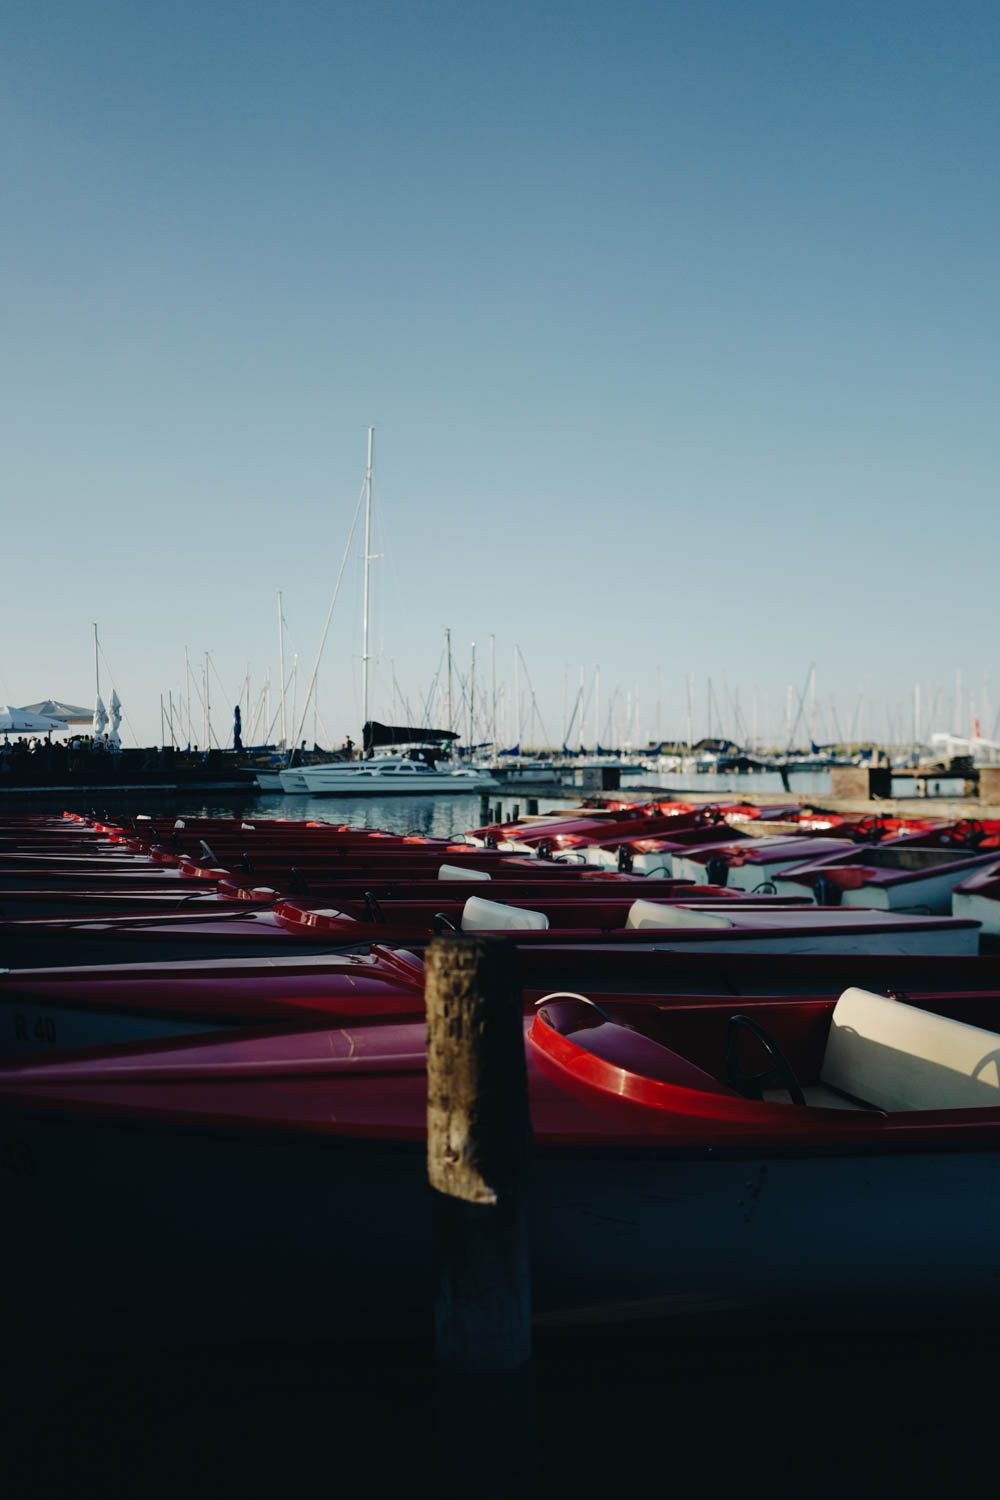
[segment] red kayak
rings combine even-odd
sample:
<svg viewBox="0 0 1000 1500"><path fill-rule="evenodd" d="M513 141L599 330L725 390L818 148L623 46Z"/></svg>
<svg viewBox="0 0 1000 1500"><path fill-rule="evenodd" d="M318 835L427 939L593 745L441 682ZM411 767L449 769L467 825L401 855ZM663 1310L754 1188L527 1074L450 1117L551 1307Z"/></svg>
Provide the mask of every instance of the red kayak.
<svg viewBox="0 0 1000 1500"><path fill-rule="evenodd" d="M458 923L444 912L391 928L382 922L356 920L338 908L319 908L284 900L271 909L221 913L214 917L200 913L83 919L35 918L0 922L0 939L10 967L21 968L87 962L146 961L277 954L305 945L330 952L373 940L411 945L426 943L435 933L459 927L466 931L504 931L521 946L553 946L565 951L584 946L642 947L660 954L682 951L766 953L971 954L978 950L978 922L953 918L785 905L757 906L743 901L699 907L679 902L636 902L621 926L602 928L589 921L585 904L565 903L571 910L530 910L513 903L484 903L501 909L481 916L482 907L463 906ZM583 925L554 925L550 917L576 921Z"/></svg>
<svg viewBox="0 0 1000 1500"><path fill-rule="evenodd" d="M13 970L0 975L0 1053L46 1052L239 1026L292 1023L321 1015L330 1024L422 1015L424 970L420 956L374 943L368 953L272 959L215 959L196 964L132 964ZM821 986L830 983L829 967L811 972L803 959L772 959L769 971L744 960L741 972L721 968L705 955L697 955L704 967L700 976L689 958L670 986L653 993L614 990L615 978L637 972L626 960L619 965L591 964L587 988L603 1005L649 1007L730 1006L739 979L748 987L782 977L790 992L759 996L760 1004L824 1004L837 996ZM938 980L950 986L965 978L982 1015L995 1009L1000 1022L1000 988L989 990L990 981L1000 985L1000 965L992 964L986 974L969 975L965 960L950 960ZM846 988L851 977L875 982L889 960L856 956L840 960L834 983ZM526 952L524 1006L528 1013L550 991ZM906 990L910 1001L936 1009L940 1002L933 987L934 973L911 976L931 988ZM723 987L715 992L685 992L684 985L693 979ZM562 969L564 983L575 982L568 963ZM897 983L903 972L895 959Z"/></svg>
<svg viewBox="0 0 1000 1500"><path fill-rule="evenodd" d="M836 1324L942 1316L992 1322L999 1310L1000 1200L992 1189L1000 1163L1000 1077L981 1065L1000 1051L986 999L940 995L933 1010L854 989L835 1001L648 1007L552 996L524 1026L534 1150L528 1211L534 1307L540 1317L702 1316L713 1308L745 1319L820 1311ZM51 1337L101 1341L245 1333L248 1307L257 1339L308 1329L312 1337L357 1330L369 1335L423 1327L430 1312L430 1217L424 1150L426 1095L423 1022L315 1029L252 1031L29 1060L0 1070L7 1254L46 1287L45 1298L26 1298L18 1278L3 1279L0 1304L7 1341Z"/></svg>
<svg viewBox="0 0 1000 1500"><path fill-rule="evenodd" d="M211 960L192 966L164 964L17 970L0 973L0 1054L43 1052L212 1030L239 1025L292 1024L320 1014L340 1023L423 1013L423 963L416 955L374 945L369 953L287 960L262 966L257 959Z"/></svg>

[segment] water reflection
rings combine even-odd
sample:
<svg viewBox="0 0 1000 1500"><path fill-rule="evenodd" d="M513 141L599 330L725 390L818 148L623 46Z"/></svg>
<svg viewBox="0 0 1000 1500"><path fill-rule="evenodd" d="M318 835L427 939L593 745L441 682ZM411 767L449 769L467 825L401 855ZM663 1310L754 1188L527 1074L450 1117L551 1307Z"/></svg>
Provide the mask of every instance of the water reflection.
<svg viewBox="0 0 1000 1500"><path fill-rule="evenodd" d="M260 817L277 818L312 819L355 827L378 828L389 832L447 838L480 824L480 801L478 795L440 798L425 796L403 797L395 796L378 799L287 796L276 794L263 794L256 799L255 810Z"/></svg>
<svg viewBox="0 0 1000 1500"><path fill-rule="evenodd" d="M2 810L6 815L55 814L68 811L114 819L130 819L140 814L155 817L196 817L313 820L356 827L369 827L397 833L447 838L481 824L479 795L434 798L429 796L391 797L376 799L315 797L232 792L156 795L140 792L95 798L94 793L37 795L17 801L5 800Z"/></svg>

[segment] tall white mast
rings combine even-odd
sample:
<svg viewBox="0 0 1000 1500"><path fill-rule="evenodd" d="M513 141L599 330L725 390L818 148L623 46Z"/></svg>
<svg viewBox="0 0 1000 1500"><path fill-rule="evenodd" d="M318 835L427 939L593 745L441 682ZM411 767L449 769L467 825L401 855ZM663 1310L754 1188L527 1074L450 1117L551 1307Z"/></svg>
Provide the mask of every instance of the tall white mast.
<svg viewBox="0 0 1000 1500"><path fill-rule="evenodd" d="M491 681L491 697L492 701L491 712L491 732L494 754L496 753L498 737L497 724L497 698L495 652L495 634L491 634L490 641Z"/></svg>
<svg viewBox="0 0 1000 1500"><path fill-rule="evenodd" d="M513 665L514 673L514 708L516 727L515 743L520 750L521 734L521 708L519 678L518 650L515 644Z"/></svg>
<svg viewBox="0 0 1000 1500"><path fill-rule="evenodd" d="M469 751L471 756L474 740L474 716L475 694L475 642L471 642L471 651L470 688L469 711Z"/></svg>
<svg viewBox="0 0 1000 1500"><path fill-rule="evenodd" d="M92 623L94 630L95 662L96 697L100 698L99 658L98 625L96 621Z"/></svg>
<svg viewBox="0 0 1000 1500"><path fill-rule="evenodd" d="M191 708L191 672L189 656L189 648L185 644L186 690L186 701L188 736L188 747L189 751L193 740L193 734Z"/></svg>
<svg viewBox="0 0 1000 1500"><path fill-rule="evenodd" d="M278 589L277 594L279 637L280 704L280 721L281 743L282 749L287 749L287 743L284 652L283 622L282 591Z"/></svg>
<svg viewBox="0 0 1000 1500"><path fill-rule="evenodd" d="M369 654L368 647L369 625L369 590L372 493L374 428L370 426L368 430L368 453L366 477L363 609L363 649L362 653L363 671L362 721L363 725L369 722Z"/></svg>
<svg viewBox="0 0 1000 1500"><path fill-rule="evenodd" d="M453 719L452 668L451 641L451 631L449 627L445 629L447 657L447 716L448 722L447 726L450 732L454 728Z"/></svg>
<svg viewBox="0 0 1000 1500"><path fill-rule="evenodd" d="M581 750L583 750L585 729L584 721L585 705L585 665L581 662L580 667L579 694L578 703L579 703L578 744Z"/></svg>

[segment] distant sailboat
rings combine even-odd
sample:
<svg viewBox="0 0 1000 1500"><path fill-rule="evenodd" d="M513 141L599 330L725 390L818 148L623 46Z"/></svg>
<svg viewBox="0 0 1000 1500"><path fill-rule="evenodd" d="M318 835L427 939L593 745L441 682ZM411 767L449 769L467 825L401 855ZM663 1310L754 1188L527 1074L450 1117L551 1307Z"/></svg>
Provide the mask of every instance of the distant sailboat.
<svg viewBox="0 0 1000 1500"><path fill-rule="evenodd" d="M426 749L415 748L408 753L375 756L357 761L338 759L315 765L291 767L278 772L282 790L287 793L321 795L447 794L451 792L470 793L499 785L489 773L472 767L440 769ZM364 563L362 619L362 697L363 743L370 752L374 747L373 726L369 717L370 677L369 626L374 427L369 427L364 497ZM415 746L420 746L420 735L438 740L455 737L453 733L413 729Z"/></svg>

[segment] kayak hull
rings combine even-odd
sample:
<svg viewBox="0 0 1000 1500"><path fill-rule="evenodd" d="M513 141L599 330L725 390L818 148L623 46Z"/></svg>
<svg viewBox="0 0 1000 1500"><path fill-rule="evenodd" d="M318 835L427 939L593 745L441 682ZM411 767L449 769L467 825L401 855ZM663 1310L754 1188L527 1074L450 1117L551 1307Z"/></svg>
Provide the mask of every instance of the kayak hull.
<svg viewBox="0 0 1000 1500"><path fill-rule="evenodd" d="M124 1122L24 1116L0 1120L0 1151L10 1264L31 1270L5 1279L0 1294L5 1333L26 1343L44 1336L103 1343L171 1337L377 1336L428 1331L431 1309L430 1196L422 1143L296 1138ZM1000 1301L1000 1153L993 1150L886 1155L668 1154L654 1150L595 1150L538 1151L532 1169L530 1217L534 1309L539 1319L570 1322L737 1312L743 1317L801 1316L811 1302L838 1319L975 1315L978 1324L996 1318Z"/></svg>

